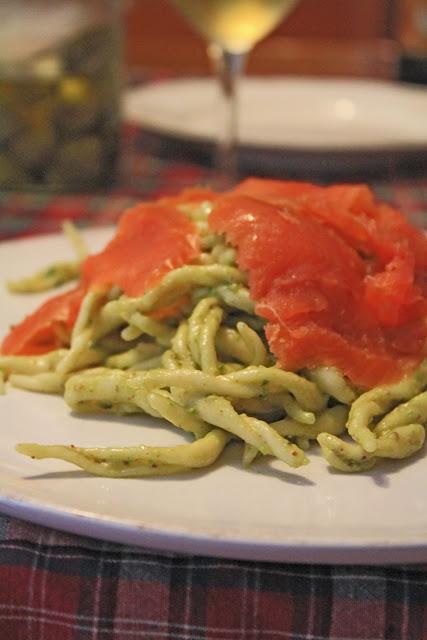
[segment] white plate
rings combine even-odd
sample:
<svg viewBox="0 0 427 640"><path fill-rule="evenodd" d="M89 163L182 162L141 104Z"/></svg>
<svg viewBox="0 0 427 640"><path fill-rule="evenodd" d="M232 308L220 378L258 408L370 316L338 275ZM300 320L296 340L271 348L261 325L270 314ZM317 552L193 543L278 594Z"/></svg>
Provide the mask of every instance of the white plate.
<svg viewBox="0 0 427 640"><path fill-rule="evenodd" d="M240 100L239 136L241 145L261 149L288 149L296 151L351 151L414 149L427 146L427 92L425 88L407 86L395 83L369 80L336 80L271 77L263 78L247 77L242 80ZM217 87L212 79L176 79L132 89L125 95L124 110L126 119L153 131L192 141L210 141L216 138L218 109Z"/></svg>
<svg viewBox="0 0 427 640"><path fill-rule="evenodd" d="M241 468L239 459L240 449L236 444L228 450L220 463L210 470L176 478L156 479L116 480L90 477L61 461L33 461L14 452L16 442L29 441L101 445L145 443L171 444L181 441L180 435L148 418L114 419L79 417L71 415L62 399L10 389L0 400L0 510L8 514L75 533L164 550L259 560L338 563L427 562L427 500L425 486L427 459L424 452L406 464L395 462L383 465L373 472L360 475L347 475L331 472L323 459L310 453L311 464L294 472L281 463L261 464L248 471ZM63 258L69 251L65 239L56 236L0 244L0 271L2 280L23 275L53 259ZM1 321L0 334L4 334L10 324L19 320L40 301L41 296L25 297L8 295L2 288L0 295ZM108 231L98 230L87 234L93 248L102 245L108 235Z"/></svg>

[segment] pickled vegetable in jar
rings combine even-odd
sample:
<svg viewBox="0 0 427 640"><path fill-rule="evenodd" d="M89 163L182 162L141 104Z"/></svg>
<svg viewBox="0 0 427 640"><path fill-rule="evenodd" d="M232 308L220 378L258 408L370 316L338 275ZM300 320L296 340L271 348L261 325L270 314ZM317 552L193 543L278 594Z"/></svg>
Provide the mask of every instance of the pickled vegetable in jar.
<svg viewBox="0 0 427 640"><path fill-rule="evenodd" d="M0 189L29 190L74 191L94 189L111 184L115 171L120 129L120 85L121 41L120 0L7 0L0 4Z"/></svg>

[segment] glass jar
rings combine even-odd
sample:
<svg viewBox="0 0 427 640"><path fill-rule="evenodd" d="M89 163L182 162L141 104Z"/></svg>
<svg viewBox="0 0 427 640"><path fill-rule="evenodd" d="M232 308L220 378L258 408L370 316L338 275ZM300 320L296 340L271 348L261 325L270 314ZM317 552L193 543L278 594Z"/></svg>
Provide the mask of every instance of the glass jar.
<svg viewBox="0 0 427 640"><path fill-rule="evenodd" d="M405 82L427 85L427 0L401 0L397 7L396 33L401 49L399 79Z"/></svg>
<svg viewBox="0 0 427 640"><path fill-rule="evenodd" d="M76 191L100 188L111 183L116 162L120 129L120 97L121 39L120 0L6 0L0 3L0 189L29 190Z"/></svg>

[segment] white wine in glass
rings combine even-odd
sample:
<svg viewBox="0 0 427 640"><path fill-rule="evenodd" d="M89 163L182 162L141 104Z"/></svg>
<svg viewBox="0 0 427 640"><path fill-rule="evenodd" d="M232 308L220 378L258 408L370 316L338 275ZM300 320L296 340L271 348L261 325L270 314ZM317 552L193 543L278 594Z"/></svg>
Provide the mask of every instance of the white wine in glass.
<svg viewBox="0 0 427 640"><path fill-rule="evenodd" d="M226 109L226 118L222 128L218 133L217 170L231 182L235 179L237 170L237 105L236 84L242 73L247 56L253 46L275 28L293 9L299 0L172 0L172 2L196 30L209 41L208 52L220 82Z"/></svg>

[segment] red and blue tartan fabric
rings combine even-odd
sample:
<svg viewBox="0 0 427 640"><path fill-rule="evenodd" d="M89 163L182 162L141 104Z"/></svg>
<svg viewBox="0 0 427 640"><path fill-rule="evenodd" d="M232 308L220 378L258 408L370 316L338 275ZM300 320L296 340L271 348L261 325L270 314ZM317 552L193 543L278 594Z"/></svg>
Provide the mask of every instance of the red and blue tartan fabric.
<svg viewBox="0 0 427 640"><path fill-rule="evenodd" d="M427 636L427 567L395 566L388 567L303 565L237 561L159 553L69 535L4 517L1 521L0 562L0 640L274 640L424 640Z"/></svg>
<svg viewBox="0 0 427 640"><path fill-rule="evenodd" d="M149 551L65 534L11 518L0 516L0 640L366 640L427 640L427 567L410 565L381 567L355 566L323 566L235 561ZM135 142L135 129L126 130L126 151L121 179L109 194L61 196L6 193L0 194L0 235L1 239L57 231L65 218L82 225L102 225L114 222L123 210L137 200L174 192L192 183L209 181L209 171L187 162L170 162L140 153ZM427 224L427 179L416 184L394 182L378 185L377 194L404 210L416 225Z"/></svg>

